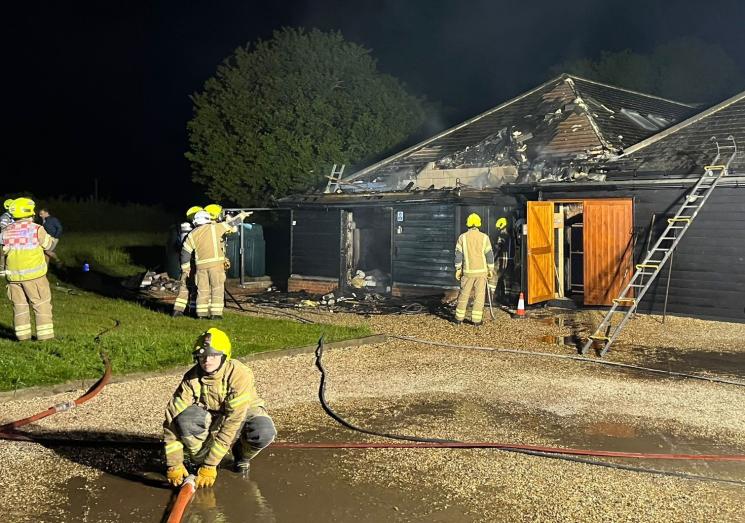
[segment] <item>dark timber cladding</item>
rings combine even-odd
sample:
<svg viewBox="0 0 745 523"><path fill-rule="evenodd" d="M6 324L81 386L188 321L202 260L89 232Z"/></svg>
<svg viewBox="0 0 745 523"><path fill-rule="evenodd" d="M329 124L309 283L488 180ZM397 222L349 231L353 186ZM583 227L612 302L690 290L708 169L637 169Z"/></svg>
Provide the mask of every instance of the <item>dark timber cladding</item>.
<svg viewBox="0 0 745 523"><path fill-rule="evenodd" d="M340 230L341 224L340 209L299 209L294 211L294 217L292 251L292 272L299 275L338 278L340 267Z"/></svg>
<svg viewBox="0 0 745 523"><path fill-rule="evenodd" d="M454 286L458 283L454 280L454 250L456 239L455 232L455 208L452 204L394 206L393 239L393 273L392 278L393 282L428 286Z"/></svg>
<svg viewBox="0 0 745 523"><path fill-rule="evenodd" d="M745 322L745 186L720 186L715 189L673 254L667 312L676 314L697 316L701 318ZM667 224L666 219L674 214L689 188L655 188L651 186L631 188L616 186L617 190L579 188L572 190L544 191L544 199L575 198L615 198L632 197L634 202L634 264L641 261L649 243L654 244ZM639 306L639 311L660 313L663 309L670 261L667 262ZM654 215L654 225L650 239L650 226Z"/></svg>

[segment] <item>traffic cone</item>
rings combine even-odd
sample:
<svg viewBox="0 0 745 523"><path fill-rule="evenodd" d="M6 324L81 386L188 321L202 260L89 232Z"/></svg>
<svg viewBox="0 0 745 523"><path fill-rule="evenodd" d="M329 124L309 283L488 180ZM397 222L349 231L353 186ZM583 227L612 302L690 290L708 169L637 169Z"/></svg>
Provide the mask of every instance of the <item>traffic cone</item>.
<svg viewBox="0 0 745 523"><path fill-rule="evenodd" d="M524 318L525 316L525 309L524 296L523 292L520 292L519 296L517 309L516 313L516 317L520 318Z"/></svg>

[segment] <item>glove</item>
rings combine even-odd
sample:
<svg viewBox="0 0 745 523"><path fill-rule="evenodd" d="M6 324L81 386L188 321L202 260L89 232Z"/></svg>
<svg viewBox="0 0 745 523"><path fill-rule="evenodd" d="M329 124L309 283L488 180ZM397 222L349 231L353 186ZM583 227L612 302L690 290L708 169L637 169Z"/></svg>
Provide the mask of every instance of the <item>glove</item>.
<svg viewBox="0 0 745 523"><path fill-rule="evenodd" d="M183 482L184 479L188 476L188 472L182 463L176 466L168 467L166 475L169 483L173 486L176 487L180 486Z"/></svg>
<svg viewBox="0 0 745 523"><path fill-rule="evenodd" d="M492 270L488 270L487 277L489 280L493 279L494 275L494 272Z"/></svg>
<svg viewBox="0 0 745 523"><path fill-rule="evenodd" d="M214 485L217 475L217 470L215 466L210 466L202 465L198 470L196 481L196 488L211 487Z"/></svg>
<svg viewBox="0 0 745 523"><path fill-rule="evenodd" d="M462 277L462 270L461 268L457 268L455 272L455 276L456 280L460 281Z"/></svg>

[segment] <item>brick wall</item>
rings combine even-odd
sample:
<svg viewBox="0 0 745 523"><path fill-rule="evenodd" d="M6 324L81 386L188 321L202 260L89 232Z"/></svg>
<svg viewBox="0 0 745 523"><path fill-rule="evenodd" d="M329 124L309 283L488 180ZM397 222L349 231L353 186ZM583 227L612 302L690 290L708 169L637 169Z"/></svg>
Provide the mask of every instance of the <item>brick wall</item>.
<svg viewBox="0 0 745 523"><path fill-rule="evenodd" d="M295 275L293 273L288 280L288 292L295 292L304 291L313 294L323 295L333 291L338 287L338 280L334 278L319 277Z"/></svg>

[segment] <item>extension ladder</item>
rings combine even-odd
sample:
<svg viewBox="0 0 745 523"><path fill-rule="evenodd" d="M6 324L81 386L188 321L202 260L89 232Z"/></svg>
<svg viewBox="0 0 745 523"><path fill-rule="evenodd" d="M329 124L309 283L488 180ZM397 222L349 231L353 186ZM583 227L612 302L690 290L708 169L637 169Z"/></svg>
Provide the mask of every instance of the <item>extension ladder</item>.
<svg viewBox="0 0 745 523"><path fill-rule="evenodd" d="M335 193L339 188L340 183L345 167L343 163L339 169L337 169L337 164L333 164L331 174L326 176L329 180L326 188L324 192L327 193Z"/></svg>
<svg viewBox="0 0 745 523"><path fill-rule="evenodd" d="M717 147L717 154L712 164L704 167L705 171L686 197L674 216L668 219L668 225L652 248L647 253L643 261L636 265L636 270L632 277L617 298L613 299L613 305L594 332L583 347L581 353L585 354L598 342L602 344L600 356L604 355L637 308L642 299L704 205L719 181L726 176L730 165L738 152L734 137L730 135L726 138L733 144L720 147L715 138L711 137ZM726 148L732 152L726 164L718 164L722 152ZM614 327L612 320L617 312L623 314L621 321ZM646 276L650 277L645 283L644 279Z"/></svg>

